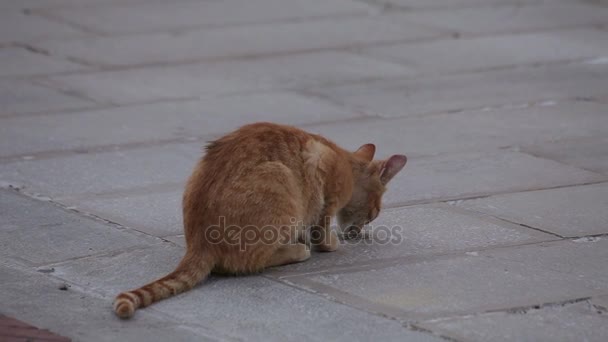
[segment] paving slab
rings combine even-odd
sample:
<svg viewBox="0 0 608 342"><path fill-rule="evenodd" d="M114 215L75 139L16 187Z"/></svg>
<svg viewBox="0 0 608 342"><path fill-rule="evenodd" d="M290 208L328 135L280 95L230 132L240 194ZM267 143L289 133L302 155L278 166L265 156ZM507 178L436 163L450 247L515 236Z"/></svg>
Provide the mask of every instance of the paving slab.
<svg viewBox="0 0 608 342"><path fill-rule="evenodd" d="M409 157L431 155L443 153L492 151L503 148L531 145L545 147L557 139L584 138L597 138L608 135L608 118L605 114L605 105L589 102L547 102L532 106L510 106L424 116L385 120L359 120L355 122L340 122L332 124L314 125L305 128L310 131L324 135L346 148L354 150L364 143L375 143L378 149L378 158L386 157L392 154L405 154ZM594 151L600 157L603 149L599 145Z"/></svg>
<svg viewBox="0 0 608 342"><path fill-rule="evenodd" d="M582 59L592 59L608 55L608 36L605 31L590 29L575 29L573 30L558 30L546 32L459 39L438 40L414 43L407 43L385 46L374 46L358 50L363 54L388 61L402 63L416 69L425 74L441 74L453 72L475 71L524 65L531 65L537 63L553 63L563 61Z"/></svg>
<svg viewBox="0 0 608 342"><path fill-rule="evenodd" d="M121 292L141 286L165 275L174 270L185 253L185 249L170 242L164 242L159 245L131 250L120 253L111 253L49 265L53 270L53 276L66 281L72 284L76 284L109 299Z"/></svg>
<svg viewBox="0 0 608 342"><path fill-rule="evenodd" d="M463 8L447 9L443 11L423 11L411 12L396 20L405 20L411 23L423 24L427 27L450 30L465 35L525 32L540 30L605 25L608 14L608 7L598 6L589 6L585 4L569 3L532 6L519 6L521 5L490 7L480 6L469 8Z"/></svg>
<svg viewBox="0 0 608 342"><path fill-rule="evenodd" d="M3 79L0 82L0 100L2 107L0 110L0 117L9 114L33 112L52 111L68 109L84 108L94 106L94 102L86 100L66 94L50 88L30 83L26 81Z"/></svg>
<svg viewBox="0 0 608 342"><path fill-rule="evenodd" d="M27 9L31 10L48 9L55 9L67 7L89 7L102 6L100 7L109 6L120 6L124 4L141 3L161 3L165 0L46 0L42 1L38 0L4 0L0 5L0 9ZM177 0L174 2L185 1L193 1L191 0Z"/></svg>
<svg viewBox="0 0 608 342"><path fill-rule="evenodd" d="M309 91L368 113L385 117L396 117L420 114L457 111L507 105L523 105L551 100L592 97L596 95L603 95L608 84L608 64L570 64L527 68L523 67L515 69L487 71L482 73L475 73L419 78L410 78L327 87L315 87Z"/></svg>
<svg viewBox="0 0 608 342"><path fill-rule="evenodd" d="M354 149L366 142L376 143L381 154L405 153L409 156L428 155L440 153L486 151L509 146L524 145L524 151L559 161L576 158L575 166L594 166L591 170L602 172L604 148L601 141L581 144L568 143L553 143L554 138L565 139L600 137L608 134L608 118L604 113L604 104L589 102L550 103L526 108L504 108L392 120L360 120L345 122L348 118L358 118L360 113L318 99L287 92L271 92L258 94L212 97L197 100L168 102L31 117L27 116L4 118L0 127L0 156L13 158L52 151L91 149L96 146L103 146L177 141L185 139L218 136L243 124L256 121L271 121L284 124L305 125L305 129L322 134L349 149ZM318 125L317 122L329 122L335 120L340 122ZM17 139L22 143L13 144ZM420 136L425 137L422 144Z"/></svg>
<svg viewBox="0 0 608 342"><path fill-rule="evenodd" d="M185 322L197 322L202 321L239 339L290 341L313 340L329 340L344 341L377 339L382 340L439 341L443 339L427 334L406 330L398 322L359 311L344 305L331 302L317 296L295 290L290 287L259 277L245 278L217 278L207 282L188 295L159 303L156 308L163 313L175 315ZM294 321L303 327L311 327L302 329L283 329ZM224 303L232 303L240 309L235 311ZM264 310L265 315L260 315L260 310Z"/></svg>
<svg viewBox="0 0 608 342"><path fill-rule="evenodd" d="M43 116L19 116L3 119L0 128L0 156L34 153L51 150L84 149L96 146L118 145L140 142L167 141L185 138L213 136L231 131L247 123L258 121L268 121L286 124L309 124L319 122L341 120L360 116L360 114L317 99L287 92L271 92L258 94L204 98L196 100L168 102L58 114ZM21 141L13 145L14 141Z"/></svg>
<svg viewBox="0 0 608 342"><path fill-rule="evenodd" d="M428 259L411 262L404 261L394 266L383 268L377 267L358 271L328 272L324 274L289 278L290 282L363 309L373 309L391 315L414 321L524 307L553 303L588 297L606 290L608 264L596 262L608 257L608 239L593 242L578 243L570 241L549 242L540 244L501 248L459 256L439 257L434 260Z"/></svg>
<svg viewBox="0 0 608 342"><path fill-rule="evenodd" d="M506 0L444 0L436 1L414 0L370 0L369 3L377 3L386 6L391 6L388 8L397 8L409 10L422 9L455 9L467 7L492 6L514 6L518 5L520 6L532 4L537 4L545 2L554 2L557 0L512 0L514 1Z"/></svg>
<svg viewBox="0 0 608 342"><path fill-rule="evenodd" d="M123 104L168 99L196 97L203 95L212 95L250 91L261 91L271 89L292 88L372 78L395 77L410 75L412 71L403 66L371 59L343 52L326 52L275 57L271 58L185 65L77 74L50 78L50 83L63 89L74 91L78 90L97 100Z"/></svg>
<svg viewBox="0 0 608 342"><path fill-rule="evenodd" d="M0 43L25 42L35 41L52 38L73 37L71 38L87 36L85 32L73 28L67 25L51 21L47 19L31 15L27 15L22 11L9 9L0 11Z"/></svg>
<svg viewBox="0 0 608 342"><path fill-rule="evenodd" d="M591 303L596 306L599 306L601 310L606 311L608 311L608 295L602 295L598 296L591 298Z"/></svg>
<svg viewBox="0 0 608 342"><path fill-rule="evenodd" d="M544 268L565 274L574 275L582 279L592 281L605 277L605 264L597 261L603 259L608 251L604 249L608 243L608 239L600 237L588 237L586 238L567 240L568 244L555 243L539 244L536 249L531 245L521 250L520 253L514 253L509 249L497 249L493 256L496 259L512 262L516 262L537 268ZM589 296L598 296L605 295L606 291L598 287L598 291ZM556 251L557 246L564 246L563 250Z"/></svg>
<svg viewBox="0 0 608 342"><path fill-rule="evenodd" d="M0 300L3 304L2 309L4 313L68 337L76 341L113 341L117 339L132 341L209 341L226 340L224 335L216 333L212 335L208 329L197 327L188 327L164 316L141 312L133 321L123 321L116 318L111 309L111 300L107 298L100 298L74 286L69 287L67 291L59 290L65 283L49 276L23 269L11 268L0 265L0 276L3 281L3 285L0 291Z"/></svg>
<svg viewBox="0 0 608 342"><path fill-rule="evenodd" d="M604 93L606 94L603 94L593 98L593 100L594 100L600 103L604 103L604 104L608 103L608 94ZM608 62L608 59L604 59L598 58L598 59L590 61L590 63L604 63Z"/></svg>
<svg viewBox="0 0 608 342"><path fill-rule="evenodd" d="M152 186L150 190L143 189L139 194L137 189L130 189L118 190L118 194L96 195L92 194L57 200L67 206L74 207L81 211L90 213L152 235L163 237L171 235L182 234L183 230L182 223L181 208L182 184L169 184L165 187L157 187ZM393 198L413 197L412 201L423 199L420 193L409 193L407 185L403 185L405 194L394 194ZM388 206L396 205L394 201L389 200L384 204ZM387 211L393 215L398 215L399 211ZM473 184L466 183L462 185L462 189ZM346 260L350 259L350 255L345 255ZM379 224L382 226L385 221L381 220ZM505 236L509 241L512 236ZM456 197L458 193L450 195ZM334 260L330 257L327 261ZM455 243L458 241L450 241Z"/></svg>
<svg viewBox="0 0 608 342"><path fill-rule="evenodd" d="M430 201L459 199L503 192L513 192L603 181L606 177L550 160L542 159L516 152L501 151L492 153L478 153L452 154L416 159L411 158L403 172L390 183L383 203L387 206L405 205L422 201Z"/></svg>
<svg viewBox="0 0 608 342"><path fill-rule="evenodd" d="M83 66L69 61L39 53L35 53L23 48L9 47L5 48L0 48L0 76L23 76L40 75L66 71L84 70Z"/></svg>
<svg viewBox="0 0 608 342"><path fill-rule="evenodd" d="M189 143L93 154L83 154L40 160L28 160L0 165L0 181L22 188L28 193L39 193L61 200L90 198L110 193L128 194L132 192L154 191L159 187L162 191L181 189L201 154L201 143ZM516 152L503 151L491 153L469 153L410 159L406 172L392 182L383 204L389 206L401 205L427 201L455 199L505 192L510 192L603 181L604 176L570 166Z"/></svg>
<svg viewBox="0 0 608 342"><path fill-rule="evenodd" d="M294 0L287 3L279 0L260 0L253 2L246 2L235 0L228 1L204 1L180 2L179 6L167 2L137 3L121 6L115 6L88 8L69 8L50 11L46 14L64 21L77 24L97 32L106 33L127 33L174 30L196 27L239 25L267 23L275 21L298 20L309 18L342 15L365 15L374 10L371 6L359 2L344 0ZM234 11L235 6L239 6L239 11ZM228 17L225 13L232 13Z"/></svg>
<svg viewBox="0 0 608 342"><path fill-rule="evenodd" d="M202 143L190 143L161 146L154 146L140 149L89 154L85 150L80 154L41 160L26 160L14 163L0 165L0 180L4 182L20 188L29 193L40 193L53 198L69 196L86 193L91 195L135 188L144 188L168 183L183 184L189 176L198 160L202 155Z"/></svg>
<svg viewBox="0 0 608 342"><path fill-rule="evenodd" d="M201 285L188 293L156 304L148 310L162 313L186 325L200 325L225 334L233 339L263 340L292 340L328 338L334 340L367 339L363 336L373 336L388 340L403 338L411 339L415 341L436 341L437 339L429 335L408 331L397 322L364 313L258 276L244 277L212 277ZM183 253L181 248L165 246L112 256L82 259L54 266L56 276L82 286L89 286L97 292L110 296L126 289L139 286L147 282L163 276L176 266ZM289 323L295 321L310 329L284 329ZM265 314L260 316L260 308L273 308L264 310ZM365 325L358 324L365 320Z"/></svg>
<svg viewBox="0 0 608 342"><path fill-rule="evenodd" d="M46 264L63 260L106 252L116 251L137 246L159 243L159 240L126 231L121 231L84 217L65 211L52 204L37 200L31 199L8 190L0 190L0 234L1 254L8 260L34 265Z"/></svg>
<svg viewBox="0 0 608 342"><path fill-rule="evenodd" d="M608 234L608 214L606 210L608 206L608 183L590 185L504 195L475 200L465 201L458 205L465 208L481 212L537 228L567 237L576 237L589 235Z"/></svg>
<svg viewBox="0 0 608 342"><path fill-rule="evenodd" d="M340 250L335 253L323 253L317 254L307 262L277 269L278 273L304 272L329 267L341 267L354 264L404 256L447 253L474 248L552 240L554 236L491 219L472 212L462 212L451 207L422 206L400 209L386 209L369 228L370 237L364 240L343 241ZM183 234L181 203L182 190L163 193L157 193L134 196L125 195L125 197L87 200L64 200L68 205L74 205L79 211L90 212L104 218L155 236L167 237L181 246L185 246L183 238L179 235Z"/></svg>
<svg viewBox="0 0 608 342"><path fill-rule="evenodd" d="M183 189L176 185L174 190L156 192L139 194L123 194L118 197L103 198L103 196L93 197L89 199L79 198L60 200L67 205L76 207L80 211L87 212L148 234L161 237L179 234L183 234L182 209L182 199Z"/></svg>
<svg viewBox="0 0 608 342"><path fill-rule="evenodd" d="M185 248L186 244L185 241L185 235L183 234L179 234L175 235L171 235L163 237L163 239L174 243L179 246L181 246Z"/></svg>
<svg viewBox="0 0 608 342"><path fill-rule="evenodd" d="M138 65L152 63L177 63L204 59L241 58L327 49L343 48L364 44L438 37L442 35L436 31L402 23L384 21L374 17L356 17L262 25L229 27L213 29L199 29L173 34L164 32L151 34L104 37L89 39L46 41L36 45L48 50L55 55L76 58L96 65L113 66Z"/></svg>
<svg viewBox="0 0 608 342"><path fill-rule="evenodd" d="M463 255L471 251L499 246L554 240L554 236L496 220L482 217L471 212L454 210L445 205L425 205L404 208L383 210L378 218L365 229L366 238L362 239L341 241L340 249L332 253L316 253L306 262L275 268L271 271L272 276L282 277L321 271L377 264L397 258L422 259L431 255L435 255L461 252Z"/></svg>
<svg viewBox="0 0 608 342"><path fill-rule="evenodd" d="M599 173L608 174L608 149L605 147L608 146L608 138L597 137L588 139L567 139L554 142L522 146L521 150L534 155L555 160Z"/></svg>
<svg viewBox="0 0 608 342"><path fill-rule="evenodd" d="M545 307L535 310L530 310L526 312L500 313L495 313L421 323L419 326L439 332L443 335L452 337L458 340L475 341L570 341L580 340L601 342L605 340L608 335L608 320L605 315L598 314L591 306L588 301L578 303Z"/></svg>

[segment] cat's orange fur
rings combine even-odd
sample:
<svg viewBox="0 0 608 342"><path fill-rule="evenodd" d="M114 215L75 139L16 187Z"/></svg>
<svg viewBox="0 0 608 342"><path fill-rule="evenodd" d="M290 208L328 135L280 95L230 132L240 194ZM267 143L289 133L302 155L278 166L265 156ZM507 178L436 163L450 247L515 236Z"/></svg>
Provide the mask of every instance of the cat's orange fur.
<svg viewBox="0 0 608 342"><path fill-rule="evenodd" d="M386 183L402 169L406 162L405 156L397 155L383 161L374 161L375 146L371 144L364 145L355 152L346 151L327 139L293 127L267 123L258 123L245 126L209 144L206 154L196 167L187 184L183 198L183 219L186 242L186 254L173 273L137 289L119 294L114 301L114 311L120 318L130 318L136 309L191 289L212 272L239 274L258 272L268 267L303 261L310 257L310 250L304 242L307 227L311 228L312 242L320 251L334 251L338 246L338 238L329 225L329 218L337 215L341 225L358 229L378 216ZM263 241L254 236L270 228L277 238ZM252 231L245 245L242 240L235 243L234 232ZM217 238L216 232L227 235ZM229 226L233 235L226 234Z"/></svg>

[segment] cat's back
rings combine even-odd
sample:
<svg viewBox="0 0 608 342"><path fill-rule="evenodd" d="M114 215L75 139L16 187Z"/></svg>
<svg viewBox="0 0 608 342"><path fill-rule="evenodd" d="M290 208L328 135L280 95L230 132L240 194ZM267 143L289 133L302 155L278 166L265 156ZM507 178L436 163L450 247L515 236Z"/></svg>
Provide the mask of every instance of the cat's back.
<svg viewBox="0 0 608 342"><path fill-rule="evenodd" d="M206 148L206 154L199 163L189 180L186 193L199 199L213 196L215 202L230 189L240 184L252 184L256 182L255 175L260 173L260 169L270 166L275 168L279 166L296 178L303 177L302 173L304 160L302 152L309 141L315 139L313 135L294 127L270 123L254 123L242 127L208 144Z"/></svg>
<svg viewBox="0 0 608 342"><path fill-rule="evenodd" d="M206 148L206 155L202 158L189 180L184 193L184 217L186 226L197 226L189 223L190 220L204 220L205 215L215 215L230 216L234 219L247 214L246 208L242 208L245 203L268 203L271 199L284 200L288 197L293 197L306 186L303 151L309 141L314 140L314 136L294 127L268 123L257 123L244 126L208 144ZM241 208L237 211L232 209Z"/></svg>
<svg viewBox="0 0 608 342"><path fill-rule="evenodd" d="M269 123L256 123L244 126L208 144L206 155L202 158L189 180L184 193L183 203L185 227L197 227L206 222L211 222L219 216L224 217L227 224L253 224L258 220L262 221L272 218L280 217L281 213L289 212L294 217L306 217L317 213L322 205L323 183L322 176L335 158L341 151L339 147L324 138L293 127Z"/></svg>
<svg viewBox="0 0 608 342"><path fill-rule="evenodd" d="M276 161L288 164L300 162L302 149L313 136L306 132L294 127L264 122L246 125L212 142L207 145L204 160L207 168L214 166L224 167L229 166L251 167L263 162Z"/></svg>

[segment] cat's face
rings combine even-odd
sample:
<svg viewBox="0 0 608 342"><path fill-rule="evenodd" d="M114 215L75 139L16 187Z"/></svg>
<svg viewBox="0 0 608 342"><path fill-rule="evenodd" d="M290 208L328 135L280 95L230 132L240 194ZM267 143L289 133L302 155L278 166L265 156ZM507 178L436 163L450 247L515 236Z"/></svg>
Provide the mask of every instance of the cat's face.
<svg viewBox="0 0 608 342"><path fill-rule="evenodd" d="M359 148L354 154L356 161L353 167L353 173L355 177L355 185L351 199L347 205L338 212L337 218L341 229L347 236L352 237L357 236L363 227L371 222L378 217L381 209L382 196L386 190L386 186L391 179L405 166L407 159L404 155L394 155L385 160L373 160L375 149L374 144L366 144Z"/></svg>

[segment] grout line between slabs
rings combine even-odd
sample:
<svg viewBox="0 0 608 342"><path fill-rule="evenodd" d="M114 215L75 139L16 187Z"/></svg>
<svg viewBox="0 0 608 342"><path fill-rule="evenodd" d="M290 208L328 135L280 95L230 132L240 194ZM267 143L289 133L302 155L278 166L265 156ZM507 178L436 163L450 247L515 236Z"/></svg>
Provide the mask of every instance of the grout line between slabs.
<svg viewBox="0 0 608 342"><path fill-rule="evenodd" d="M134 150L158 146L164 146L180 144L199 143L219 138L222 134L226 134L229 132L221 132L219 133L211 133L198 136L187 136L175 138L129 142L120 144L96 145L85 147L51 150L28 153L23 153L5 156L0 156L0 164L5 164L24 161L22 160L43 160L56 158L67 157L75 155L101 153L119 151ZM347 118L330 120L324 120L299 124L291 124L302 128L313 127L328 124L335 124L347 122L356 122L373 120L379 118L368 116L355 116ZM109 106L101 108L94 109L94 111L118 108L122 106ZM0 122L2 122L2 116L0 116Z"/></svg>
<svg viewBox="0 0 608 342"><path fill-rule="evenodd" d="M603 177L598 177L598 180L558 185L534 188L515 189L493 192L484 192L443 197L440 197L428 199L414 200L392 203L382 207L385 209L395 209L417 205L432 204L446 202L464 201L511 194L530 192L548 190L567 188L573 187L608 183L608 176L597 174Z"/></svg>
<svg viewBox="0 0 608 342"><path fill-rule="evenodd" d="M518 149L518 153L526 154L535 158L549 160L553 161L562 165L573 167L592 173L593 173L608 177L607 171L602 171L594 170L585 166L576 165L565 161L561 158L555 158L545 154L546 153L538 152L540 153L532 152L528 147L522 147ZM552 143L557 143L565 141L569 141L571 139L565 138L558 140L552 141ZM591 140L598 137L588 137L588 140ZM529 144L529 146L533 144Z"/></svg>
<svg viewBox="0 0 608 342"><path fill-rule="evenodd" d="M163 243L169 243L176 246L181 247L173 242L157 236L129 227L121 225L121 224L96 215L80 211L49 198L42 198L28 193L17 188L10 186L8 188L2 187L0 189L8 191L36 201L48 203L65 212L71 215L75 215L104 225L109 228L130 234L135 237L145 237L145 238L158 241L158 244ZM152 246L153 244L149 245L141 245L144 246Z"/></svg>
<svg viewBox="0 0 608 342"><path fill-rule="evenodd" d="M182 26L140 30L116 32L112 32L101 29L100 30L74 22L63 17L55 14L53 9L36 9L31 11L33 15L45 18L61 24L72 25L79 30L85 33L93 34L102 37L108 37L132 35L163 34L176 34L191 31L231 28L242 28L283 24L298 23L310 21L334 20L364 18L370 18L368 11L358 10L352 10L348 12L310 15L302 17L281 18L269 19L265 21L239 22L224 24L217 23L213 24L190 24Z"/></svg>
<svg viewBox="0 0 608 342"><path fill-rule="evenodd" d="M223 133L207 134L200 136L188 136L176 138L129 142L120 144L96 145L86 147L50 150L4 156L0 156L0 164L36 159L36 160L49 159L85 153L101 153L105 152L131 150L149 147L198 142L219 137ZM512 106L508 104L506 105L487 106L467 109L451 110L398 117L382 117L353 107L325 96L303 90L285 90L297 94L322 100L332 105L354 112L356 116L342 119L324 120L294 125L304 128L309 128L329 124L336 124L348 122L363 122L376 120L387 122L398 120L413 120L440 115L457 115L462 112L474 112L489 108L497 109ZM75 109L64 112L58 111L52 115L72 114L77 115L81 112L92 112L162 103L168 103L198 101L204 101L204 99L196 98L183 98L179 99L169 99L139 103L127 104L98 103L97 107L92 107L85 109ZM6 115L0 114L0 122L5 118L15 118L33 116L44 116L48 114L40 112L27 115L11 114ZM518 152L537 158L549 160L570 166L575 165L566 164L554 159L536 155L523 150ZM547 100L530 102L526 108L513 108L517 110L524 110L535 106L534 103L541 103ZM420 155L423 159L433 157L447 153ZM586 171L602 175L596 171L580 168ZM80 95L67 92L71 97ZM224 95L228 97L238 95ZM577 102L574 98L569 100ZM43 86L50 87L44 83ZM86 100L89 97L82 97Z"/></svg>
<svg viewBox="0 0 608 342"><path fill-rule="evenodd" d="M273 270L266 273L269 277L273 277L279 279L289 279L328 274L347 274L387 268L402 265L414 264L425 261L433 261L446 259L467 257L467 253L474 252L482 252L498 250L509 248L555 243L566 241L567 239L548 238L547 240L537 240L509 243L491 246L472 247L441 253L418 254L371 260L365 263L361 262L350 264L339 265L326 268L321 268L305 271L282 271L278 269Z"/></svg>
<svg viewBox="0 0 608 342"><path fill-rule="evenodd" d="M95 62L77 58L74 62L90 67L90 69L67 71L54 73L49 76L56 77L75 75L82 75L125 70L138 70L145 69L190 66L202 64L213 64L265 59L282 58L294 55L302 55L326 52L340 52L353 54L360 57L403 66L404 62L386 60L365 54L359 51L367 48L389 46L403 44L409 44L413 45L430 42L451 41L463 39L472 39L531 34L555 31L584 29L601 30L595 25L583 25L579 26L545 29L536 29L519 32L510 32L474 35L469 35L457 38L448 38L452 35L436 31L436 35L429 37L415 37L409 38L346 44L341 46L313 47L309 48L270 52L266 52L237 55L215 56L202 57L178 61L160 61L137 64L118 64ZM556 61L536 62L513 65L509 65L470 70L454 71L446 73L440 75L454 75L476 73L508 69L519 67L538 67L546 65L555 65L575 63L592 57L581 57ZM404 79L433 77L437 74L422 74L397 77ZM71 38L61 40L83 40L83 38ZM35 46L36 42L29 42L28 45ZM144 33L140 35L155 34L153 33Z"/></svg>

